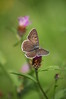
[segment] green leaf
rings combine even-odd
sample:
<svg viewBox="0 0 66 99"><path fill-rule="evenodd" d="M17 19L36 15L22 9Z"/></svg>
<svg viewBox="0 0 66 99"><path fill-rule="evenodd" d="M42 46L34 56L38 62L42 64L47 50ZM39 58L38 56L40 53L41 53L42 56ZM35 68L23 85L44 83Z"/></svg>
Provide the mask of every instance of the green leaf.
<svg viewBox="0 0 66 99"><path fill-rule="evenodd" d="M10 75L11 78L14 84L14 85L19 86L21 82L20 81L17 76L16 78L15 76L17 75Z"/></svg>
<svg viewBox="0 0 66 99"><path fill-rule="evenodd" d="M0 52L0 62L3 66L6 62L6 61L5 57L1 51Z"/></svg>
<svg viewBox="0 0 66 99"><path fill-rule="evenodd" d="M36 83L37 83L36 79L31 76L27 74L18 73L14 72L11 72L11 74L22 76L27 78L35 82Z"/></svg>
<svg viewBox="0 0 66 99"><path fill-rule="evenodd" d="M18 41L12 46L17 47L15 46L19 45L20 41Z"/></svg>
<svg viewBox="0 0 66 99"><path fill-rule="evenodd" d="M0 67L2 71L2 72L6 73L5 74L10 80L12 83L12 80L9 73L8 72L5 67L1 64L0 63Z"/></svg>
<svg viewBox="0 0 66 99"><path fill-rule="evenodd" d="M23 38L23 37L19 39L13 46L15 47L19 45L21 42L22 44Z"/></svg>
<svg viewBox="0 0 66 99"><path fill-rule="evenodd" d="M8 30L13 33L17 34L17 29L15 27L9 26L11 27L7 27Z"/></svg>
<svg viewBox="0 0 66 99"><path fill-rule="evenodd" d="M15 87L11 78L10 75L5 67L5 65L4 67L1 63L0 66L0 90L2 91L3 95L3 97L0 97L0 99L17 99L16 90L15 92ZM7 97L10 95L9 94L13 96L11 97ZM12 94L10 94L11 92Z"/></svg>
<svg viewBox="0 0 66 99"><path fill-rule="evenodd" d="M55 96L55 99L66 99L66 89L61 89L63 90L58 91Z"/></svg>
<svg viewBox="0 0 66 99"><path fill-rule="evenodd" d="M48 66L50 67L44 69L40 69L38 72L44 71L55 70L60 70L62 69L58 66L54 66L56 65L52 66Z"/></svg>

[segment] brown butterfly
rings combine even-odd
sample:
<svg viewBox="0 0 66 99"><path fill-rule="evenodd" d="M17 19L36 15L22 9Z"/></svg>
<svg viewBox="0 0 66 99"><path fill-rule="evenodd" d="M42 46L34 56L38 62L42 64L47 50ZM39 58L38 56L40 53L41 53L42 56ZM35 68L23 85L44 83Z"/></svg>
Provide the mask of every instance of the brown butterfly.
<svg viewBox="0 0 66 99"><path fill-rule="evenodd" d="M27 40L24 40L21 47L22 51L25 52L26 57L31 58L35 58L33 57L40 56L47 55L49 52L46 50L39 47L39 42L38 35L36 29L32 29L29 34L27 38Z"/></svg>

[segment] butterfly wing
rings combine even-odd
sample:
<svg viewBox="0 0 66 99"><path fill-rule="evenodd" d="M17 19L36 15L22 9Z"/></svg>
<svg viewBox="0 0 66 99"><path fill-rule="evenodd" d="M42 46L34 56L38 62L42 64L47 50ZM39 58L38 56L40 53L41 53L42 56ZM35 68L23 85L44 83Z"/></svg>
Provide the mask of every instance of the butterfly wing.
<svg viewBox="0 0 66 99"><path fill-rule="evenodd" d="M35 50L30 52L26 52L26 54L25 54L27 58L34 58L36 55L36 51Z"/></svg>
<svg viewBox="0 0 66 99"><path fill-rule="evenodd" d="M39 46L39 42L38 35L36 29L32 29L29 34L28 37L28 39L32 42L34 46Z"/></svg>
<svg viewBox="0 0 66 99"><path fill-rule="evenodd" d="M36 29L32 29L28 36L28 40L26 40L22 43L22 47L21 47L24 52L26 53L26 55L25 53L26 57L30 58L34 58L36 55L39 56L48 55L49 52L47 50L40 48L39 49L39 44L38 35Z"/></svg>
<svg viewBox="0 0 66 99"><path fill-rule="evenodd" d="M23 42L21 47L24 52L30 52L34 50L36 50L36 47L38 50L39 46L39 42L37 33L36 29L32 29L28 36L28 40L26 40Z"/></svg>
<svg viewBox="0 0 66 99"><path fill-rule="evenodd" d="M44 49L41 48L37 50L37 56L42 56L50 54L48 53L50 52Z"/></svg>
<svg viewBox="0 0 66 99"><path fill-rule="evenodd" d="M22 51L26 52L30 52L33 51L34 48L33 43L28 40L27 40L23 41L23 42L21 47Z"/></svg>

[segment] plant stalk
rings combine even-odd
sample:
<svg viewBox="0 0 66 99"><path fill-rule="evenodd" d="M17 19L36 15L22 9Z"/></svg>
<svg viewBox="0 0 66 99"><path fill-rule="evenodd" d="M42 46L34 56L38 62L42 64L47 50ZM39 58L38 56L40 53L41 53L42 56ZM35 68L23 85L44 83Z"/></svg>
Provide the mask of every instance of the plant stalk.
<svg viewBox="0 0 66 99"><path fill-rule="evenodd" d="M53 99L55 99L55 96L57 84L57 80L55 80L54 91L53 95Z"/></svg>
<svg viewBox="0 0 66 99"><path fill-rule="evenodd" d="M48 99L48 98L45 92L40 84L38 76L38 69L35 69L36 77L37 83L40 89L43 94L44 98Z"/></svg>

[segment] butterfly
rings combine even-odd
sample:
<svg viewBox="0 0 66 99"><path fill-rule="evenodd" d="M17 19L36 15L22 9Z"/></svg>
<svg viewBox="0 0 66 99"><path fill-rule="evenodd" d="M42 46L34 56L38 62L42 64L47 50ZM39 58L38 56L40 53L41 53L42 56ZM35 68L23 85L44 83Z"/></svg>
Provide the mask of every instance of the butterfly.
<svg viewBox="0 0 66 99"><path fill-rule="evenodd" d="M48 51L44 49L39 47L39 42L38 35L36 29L32 29L29 34L27 38L27 40L24 40L21 47L22 51L25 52L26 57L29 58L33 58L37 56L41 56L48 55L49 51Z"/></svg>

